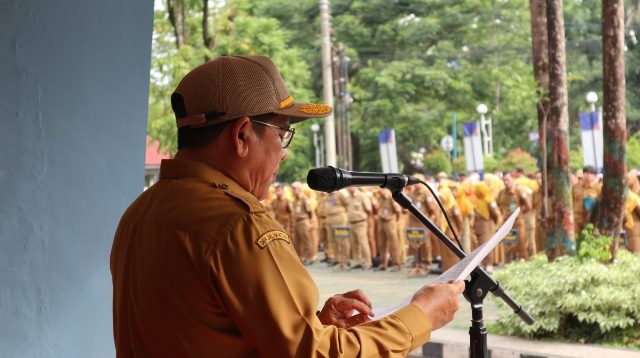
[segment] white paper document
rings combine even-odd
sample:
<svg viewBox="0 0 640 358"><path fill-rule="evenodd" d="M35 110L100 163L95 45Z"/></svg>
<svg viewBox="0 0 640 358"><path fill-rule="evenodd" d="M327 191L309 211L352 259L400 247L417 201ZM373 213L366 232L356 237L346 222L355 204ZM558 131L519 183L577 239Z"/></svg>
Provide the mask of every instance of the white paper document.
<svg viewBox="0 0 640 358"><path fill-rule="evenodd" d="M481 245L463 259L432 281L426 284L437 284L466 279L470 274L493 249L509 234L520 211L518 207L497 231L490 240ZM374 309L374 319L379 319L387 315L396 311L410 303L412 296L409 296L396 305L390 307L378 309Z"/></svg>

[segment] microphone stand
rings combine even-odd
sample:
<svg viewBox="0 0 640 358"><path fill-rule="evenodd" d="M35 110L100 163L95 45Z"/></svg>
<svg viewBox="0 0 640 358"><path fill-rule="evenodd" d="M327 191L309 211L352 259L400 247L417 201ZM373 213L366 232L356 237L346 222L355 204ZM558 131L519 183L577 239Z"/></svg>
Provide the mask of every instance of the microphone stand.
<svg viewBox="0 0 640 358"><path fill-rule="evenodd" d="M480 267L476 267L472 272L470 281L465 281L465 285L464 296L471 305L472 315L472 323L469 331L470 339L470 358L489 358L487 343L487 331L483 319L483 303L484 299L489 292L500 298L525 322L530 325L535 321L522 307L517 304L489 274ZM408 210L454 253L461 259L467 255L455 244L435 225L420 211L413 205L411 201L402 191L407 182L401 178L395 177L386 183L385 187L389 189L392 193L393 198L399 205Z"/></svg>

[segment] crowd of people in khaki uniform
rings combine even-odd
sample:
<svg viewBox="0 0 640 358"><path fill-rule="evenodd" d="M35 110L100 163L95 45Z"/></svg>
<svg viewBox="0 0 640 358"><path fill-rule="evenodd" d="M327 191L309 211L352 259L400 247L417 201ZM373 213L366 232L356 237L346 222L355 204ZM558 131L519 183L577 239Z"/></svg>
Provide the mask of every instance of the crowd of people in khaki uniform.
<svg viewBox="0 0 640 358"><path fill-rule="evenodd" d="M448 269L459 259L417 220L393 200L390 191L374 187L352 187L330 194L313 191L298 181L290 185L276 184L265 204L283 227L291 232L298 255L305 266L317 262L319 248L323 248L325 255L321 261L344 268L398 271L407 265L414 267L413 272L429 273ZM487 272L492 272L495 265L502 265L515 260L527 260L545 249L544 230L542 213L543 197L540 173L526 173L519 167L510 172L486 174L482 178L477 174L462 174L454 179L441 172L434 178L417 176L425 180L436 193L450 221L449 226L433 195L422 185L407 186L404 190L415 206L453 240L455 231L465 252L469 252L490 239L499 226L519 207L521 212L514 224L511 234L482 263ZM601 178L593 167L587 166L572 176L575 237L579 237L586 224L590 222L593 210L599 199L602 185ZM640 184L637 176L630 173L628 177L629 193L625 205L624 232L627 250L637 253L640 248Z"/></svg>

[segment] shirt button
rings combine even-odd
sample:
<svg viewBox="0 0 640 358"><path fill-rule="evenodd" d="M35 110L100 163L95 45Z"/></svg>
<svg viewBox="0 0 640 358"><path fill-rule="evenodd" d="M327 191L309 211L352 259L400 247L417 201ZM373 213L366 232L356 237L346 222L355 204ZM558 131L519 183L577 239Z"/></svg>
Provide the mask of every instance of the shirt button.
<svg viewBox="0 0 640 358"><path fill-rule="evenodd" d="M217 186L219 189L224 190L229 190L229 186L227 184L223 183L218 183Z"/></svg>

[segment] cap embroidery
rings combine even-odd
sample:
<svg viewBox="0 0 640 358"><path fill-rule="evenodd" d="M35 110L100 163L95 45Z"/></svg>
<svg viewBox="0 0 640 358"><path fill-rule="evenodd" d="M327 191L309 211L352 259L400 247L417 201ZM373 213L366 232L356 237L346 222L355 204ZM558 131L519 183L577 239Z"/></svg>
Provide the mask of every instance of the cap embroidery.
<svg viewBox="0 0 640 358"><path fill-rule="evenodd" d="M289 236L285 232L278 230L273 230L267 232L263 234L256 240L256 244L262 249L266 247L269 243L275 240L282 240L289 244L290 242Z"/></svg>
<svg viewBox="0 0 640 358"><path fill-rule="evenodd" d="M290 95L282 101L280 103L279 109L283 109L288 107L294 102L294 98Z"/></svg>
<svg viewBox="0 0 640 358"><path fill-rule="evenodd" d="M312 114L321 115L329 113L331 111L331 107L325 104L304 104L299 107L299 111L308 114Z"/></svg>

